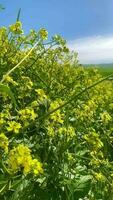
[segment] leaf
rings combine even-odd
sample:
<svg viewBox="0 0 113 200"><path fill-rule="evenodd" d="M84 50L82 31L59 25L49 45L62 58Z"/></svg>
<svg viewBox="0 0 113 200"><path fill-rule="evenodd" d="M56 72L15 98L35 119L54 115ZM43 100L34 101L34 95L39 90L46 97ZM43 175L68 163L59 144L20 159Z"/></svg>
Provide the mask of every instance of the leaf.
<svg viewBox="0 0 113 200"><path fill-rule="evenodd" d="M13 104L14 104L15 107L17 107L17 104L14 96L10 88L11 87L6 86L8 85L0 84L0 92L6 93L9 97L10 96L11 99Z"/></svg>
<svg viewBox="0 0 113 200"><path fill-rule="evenodd" d="M1 189L0 187L0 194L4 191L7 185L6 183Z"/></svg>
<svg viewBox="0 0 113 200"><path fill-rule="evenodd" d="M85 175L87 176L81 176L79 180L74 184L74 199L77 200L80 198L82 198L86 195L87 195L90 189L90 187L91 181L90 181L92 177L89 175Z"/></svg>
<svg viewBox="0 0 113 200"><path fill-rule="evenodd" d="M92 177L89 175L85 175L87 176L83 176L79 179L81 180L78 180L75 186L75 190L83 190L86 186L87 188L87 185L91 179Z"/></svg>
<svg viewBox="0 0 113 200"><path fill-rule="evenodd" d="M2 7L4 6L0 4L0 10L4 10L5 8L6 7Z"/></svg>
<svg viewBox="0 0 113 200"><path fill-rule="evenodd" d="M4 185L4 184L8 182L6 180L2 181L0 179L0 185Z"/></svg>

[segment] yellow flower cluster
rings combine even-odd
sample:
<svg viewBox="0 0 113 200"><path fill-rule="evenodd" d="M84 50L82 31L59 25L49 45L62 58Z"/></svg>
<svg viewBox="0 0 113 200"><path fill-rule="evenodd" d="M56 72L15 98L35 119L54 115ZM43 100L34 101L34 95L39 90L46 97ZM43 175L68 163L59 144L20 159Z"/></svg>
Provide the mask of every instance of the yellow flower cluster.
<svg viewBox="0 0 113 200"><path fill-rule="evenodd" d="M47 128L48 134L50 137L54 137L55 133L55 131L52 125L51 127L50 124Z"/></svg>
<svg viewBox="0 0 113 200"><path fill-rule="evenodd" d="M19 99L23 99L27 97L29 97L29 99L31 95L30 91L31 92L33 88L33 83L30 77L26 76L21 76L20 80L19 81L18 88L19 92L18 97Z"/></svg>
<svg viewBox="0 0 113 200"><path fill-rule="evenodd" d="M4 150L5 153L8 153L8 147L9 143L8 139L3 132L2 134L1 132L0 137L0 147L3 151Z"/></svg>
<svg viewBox="0 0 113 200"><path fill-rule="evenodd" d="M33 108L37 107L37 109L39 104L37 100L35 100L31 102L31 107Z"/></svg>
<svg viewBox="0 0 113 200"><path fill-rule="evenodd" d="M6 127L7 131L12 132L18 134L22 126L21 125L21 124L15 121L9 121L7 124L9 125Z"/></svg>
<svg viewBox="0 0 113 200"><path fill-rule="evenodd" d="M96 173L93 173L94 178L98 181L103 182L101 181L105 181L105 177L100 171L99 173L95 172Z"/></svg>
<svg viewBox="0 0 113 200"><path fill-rule="evenodd" d="M32 159L32 163L31 161L32 165L32 170L35 175L42 174L43 172L42 164L36 159Z"/></svg>
<svg viewBox="0 0 113 200"><path fill-rule="evenodd" d="M67 157L68 161L71 161L69 162L74 161L74 158L72 153L67 153Z"/></svg>
<svg viewBox="0 0 113 200"><path fill-rule="evenodd" d="M80 120L81 121L87 120L91 120L93 117L96 110L97 105L96 104L94 99L90 99L92 100L88 100L85 105L84 103L81 107L74 109L74 111L76 118Z"/></svg>
<svg viewBox="0 0 113 200"><path fill-rule="evenodd" d="M105 124L108 124L112 119L112 118L108 112L106 111L104 111L104 112L100 114L101 121Z"/></svg>
<svg viewBox="0 0 113 200"><path fill-rule="evenodd" d="M22 25L23 24L19 21L16 22L16 23L9 26L9 30L15 34L23 34Z"/></svg>
<svg viewBox="0 0 113 200"><path fill-rule="evenodd" d="M7 33L7 28L5 27L1 27L0 30L0 39L1 41L5 38L3 37L6 37Z"/></svg>
<svg viewBox="0 0 113 200"><path fill-rule="evenodd" d="M46 40L47 40L48 37L48 33L46 29L42 28L41 28L39 32L39 34L41 38L41 39Z"/></svg>
<svg viewBox="0 0 113 200"><path fill-rule="evenodd" d="M71 140L75 135L76 137L76 134L74 128L72 126L64 127L57 128L53 126L49 125L47 128L48 132L48 135L51 137L57 136L58 138L58 136L62 138L64 138L68 141Z"/></svg>
<svg viewBox="0 0 113 200"><path fill-rule="evenodd" d="M35 89L36 94L37 93L39 101L44 101L45 99L49 99L48 98L43 89Z"/></svg>
<svg viewBox="0 0 113 200"><path fill-rule="evenodd" d="M19 144L19 145L11 150L10 150L8 158L8 165L10 170L15 173L21 170L23 170L23 172L25 175L29 173L33 173L32 172L36 175L38 175L42 173L43 173L43 171L42 164L36 159L32 159L31 153L30 149L26 146L22 144Z"/></svg>
<svg viewBox="0 0 113 200"><path fill-rule="evenodd" d="M75 132L74 128L70 126L69 127L65 128L67 127L62 127L58 129L58 133L61 137L63 135L67 137L67 139L71 139L72 138L76 135Z"/></svg>
<svg viewBox="0 0 113 200"><path fill-rule="evenodd" d="M93 148L93 151L90 151L90 153L91 159L89 164L91 165L89 166L92 166L97 169L97 168L101 166L103 164L108 162L104 159L104 157L103 152L100 150L99 149L95 150Z"/></svg>
<svg viewBox="0 0 113 200"><path fill-rule="evenodd" d="M31 108L26 108L19 111L20 119L23 123L25 121L28 120L33 120L34 121L37 116L37 115L34 111L34 109L30 107Z"/></svg>
<svg viewBox="0 0 113 200"><path fill-rule="evenodd" d="M94 131L93 131L89 133L84 135L84 138L86 141L90 146L92 150L96 151L102 148L103 146L103 142L100 140L99 135L99 134Z"/></svg>
<svg viewBox="0 0 113 200"><path fill-rule="evenodd" d="M1 128L3 124L4 125L6 123L7 119L9 119L11 116L8 110L9 109L5 109L5 111L0 113L0 124Z"/></svg>
<svg viewBox="0 0 113 200"><path fill-rule="evenodd" d="M61 112L58 108L58 110L54 112L54 113L50 115L50 119L54 122L57 123L55 122L62 124L63 124L64 120L63 121L64 114L61 114ZM52 111L58 107L63 103L61 100L55 100L57 101L53 101L50 105L49 111L51 112Z"/></svg>

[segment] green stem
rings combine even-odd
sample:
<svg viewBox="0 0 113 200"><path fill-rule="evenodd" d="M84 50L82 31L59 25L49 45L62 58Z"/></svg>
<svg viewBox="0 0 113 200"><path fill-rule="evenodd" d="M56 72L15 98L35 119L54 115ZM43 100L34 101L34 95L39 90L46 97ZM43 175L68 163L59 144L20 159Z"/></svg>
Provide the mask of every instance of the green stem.
<svg viewBox="0 0 113 200"><path fill-rule="evenodd" d="M4 75L1 81L1 83L3 83L5 79L6 76L8 76L17 68L24 62L22 61L25 61L35 48L39 42L40 41L36 42L34 46L33 46L25 57L15 66L9 71L5 74L7 75Z"/></svg>

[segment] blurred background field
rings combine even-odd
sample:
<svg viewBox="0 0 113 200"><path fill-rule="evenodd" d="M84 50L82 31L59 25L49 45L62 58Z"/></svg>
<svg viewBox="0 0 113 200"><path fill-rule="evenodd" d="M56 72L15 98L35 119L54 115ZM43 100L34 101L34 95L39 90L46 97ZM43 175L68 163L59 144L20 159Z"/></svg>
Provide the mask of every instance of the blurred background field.
<svg viewBox="0 0 113 200"><path fill-rule="evenodd" d="M111 64L104 64L92 65L94 64L85 65L85 67L92 68L96 68L98 70L101 75L105 76L109 75L113 73L113 63L109 63Z"/></svg>

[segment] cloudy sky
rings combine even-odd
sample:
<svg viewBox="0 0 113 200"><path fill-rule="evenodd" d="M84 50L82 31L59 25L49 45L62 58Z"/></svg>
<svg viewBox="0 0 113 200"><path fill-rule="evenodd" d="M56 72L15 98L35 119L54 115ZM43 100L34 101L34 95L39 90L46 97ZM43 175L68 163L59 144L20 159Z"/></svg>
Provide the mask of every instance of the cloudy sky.
<svg viewBox="0 0 113 200"><path fill-rule="evenodd" d="M42 27L44 27L47 29L51 36L55 34L59 34L67 40L69 48L78 52L80 63L108 63L113 62L113 0L9 0L1 0L0 3L5 7L4 11L0 12L0 26L7 26L10 24L15 22L17 14L19 8L21 8L21 19L23 23L23 27L26 33L32 28L37 30Z"/></svg>

